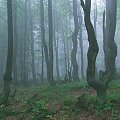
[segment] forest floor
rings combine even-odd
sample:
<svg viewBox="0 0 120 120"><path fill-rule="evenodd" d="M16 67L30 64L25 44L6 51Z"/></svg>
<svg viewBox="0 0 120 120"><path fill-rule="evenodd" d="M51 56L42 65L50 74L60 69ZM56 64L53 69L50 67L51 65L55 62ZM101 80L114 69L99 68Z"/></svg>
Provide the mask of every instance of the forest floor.
<svg viewBox="0 0 120 120"><path fill-rule="evenodd" d="M120 120L120 80L116 80L110 84L107 94L107 99L105 103L103 104L98 101L96 97L95 91L88 86L86 82L72 82L68 83L58 82L55 86L43 85L31 85L27 87L23 87L23 86L17 88L16 96L12 97L12 94L10 98L10 103L6 106L0 106L0 120Z"/></svg>

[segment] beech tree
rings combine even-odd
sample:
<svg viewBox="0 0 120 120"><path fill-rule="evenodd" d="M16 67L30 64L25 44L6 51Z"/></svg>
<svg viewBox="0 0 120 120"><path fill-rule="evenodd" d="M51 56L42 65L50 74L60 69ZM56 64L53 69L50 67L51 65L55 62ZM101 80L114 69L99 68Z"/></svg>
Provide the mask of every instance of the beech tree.
<svg viewBox="0 0 120 120"><path fill-rule="evenodd" d="M54 83L53 70L53 21L52 17L53 19L52 14L52 0L48 0L48 19L49 33L49 65L50 67L49 68L50 72L49 70L50 74L49 78L50 80L50 84L53 85Z"/></svg>
<svg viewBox="0 0 120 120"><path fill-rule="evenodd" d="M117 50L117 46L115 42L115 38L116 24L117 8L117 0L106 0L106 23L105 38L105 48L106 46L105 53L105 61L106 73L108 76L107 80L105 84L106 84L107 87L110 82L111 81L115 78L116 70L116 64L115 60L116 62Z"/></svg>
<svg viewBox="0 0 120 120"><path fill-rule="evenodd" d="M4 75L4 82L3 95L2 100L0 104L5 104L9 101L8 100L10 93L10 85L12 78L12 69L13 55L13 25L12 10L12 0L7 0L7 12L8 26L8 45L7 58L6 67Z"/></svg>
<svg viewBox="0 0 120 120"><path fill-rule="evenodd" d="M95 32L92 24L90 18L91 4L91 0L85 0L85 4L83 0L81 0L81 5L83 9L84 13L84 18L85 26L87 31L88 37L89 46L87 54L88 65L87 66L87 81L90 86L96 90L97 94L97 95L99 98L99 99L103 100L105 98L106 94L106 88L103 82L96 79L95 75L96 59L99 49L98 44L96 38Z"/></svg>
<svg viewBox="0 0 120 120"><path fill-rule="evenodd" d="M22 74L23 72L22 77L22 81L24 85L27 84L28 77L27 76L27 67L26 62L27 64L27 57L26 59L27 55L27 5L28 1L26 0L25 0L25 4L24 13L24 38L23 51L23 63Z"/></svg>
<svg viewBox="0 0 120 120"><path fill-rule="evenodd" d="M18 31L17 24L17 7L18 3L16 0L13 4L13 31L14 39L13 43L14 41L13 46L14 51L13 56L13 79L16 85L17 81L17 76L18 78L17 71L17 59L18 55L17 57L18 49L18 37L17 33L18 35L17 31L18 33L17 29Z"/></svg>
<svg viewBox="0 0 120 120"><path fill-rule="evenodd" d="M80 26L79 28L78 18L78 14L77 10L78 12L77 5L77 0L73 0L73 8L74 22L74 27L75 25L74 31L72 35L73 49L72 50L71 57L71 61L73 69L72 73L73 79L73 81L78 81L79 80L78 71L78 64L76 58L77 48L78 44L77 39L79 30Z"/></svg>
<svg viewBox="0 0 120 120"><path fill-rule="evenodd" d="M81 67L80 65L81 69L81 78L84 79L85 79L84 72L84 55L83 42L83 34L82 36L83 28L83 18L81 9L79 6L78 14L79 26L80 27L79 34L79 44L80 50L80 54L81 60L80 58L81 62ZM80 2L80 1L79 0L79 2Z"/></svg>
<svg viewBox="0 0 120 120"><path fill-rule="evenodd" d="M41 20L41 36L42 44L44 51L46 64L47 70L47 78L50 84L51 84L50 77L49 63L49 56L48 49L45 39L45 27L44 23L45 25L44 20L44 4L43 0L40 0L40 6Z"/></svg>
<svg viewBox="0 0 120 120"><path fill-rule="evenodd" d="M30 38L31 52L31 58L32 56L31 60L32 58L31 63L31 67L32 71L33 81L36 82L37 81L36 74L35 63L35 59L34 46L34 32L33 34L34 27L33 29L34 26L33 21L33 17L32 13L31 9L32 11L31 7L32 5L31 0L29 0L29 7L30 21L30 26L31 24L30 29Z"/></svg>

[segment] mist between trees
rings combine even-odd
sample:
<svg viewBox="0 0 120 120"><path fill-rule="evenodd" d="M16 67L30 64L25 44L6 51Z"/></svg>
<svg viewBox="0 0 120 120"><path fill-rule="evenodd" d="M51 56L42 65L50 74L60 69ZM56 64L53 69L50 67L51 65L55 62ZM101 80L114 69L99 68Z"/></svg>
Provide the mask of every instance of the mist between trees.
<svg viewBox="0 0 120 120"><path fill-rule="evenodd" d="M114 0L59 0L0 0L0 85L3 90L1 104L7 103L9 99L10 91L11 90L10 85L14 86L13 88L17 88L16 86L28 86L32 84L41 84L39 85L48 84L51 86L55 86L57 82L63 82L65 83L70 82L87 81L88 85L93 88L96 92L99 99L103 101L106 99L107 89L112 81L120 77L120 42L119 38L120 34L120 1Z"/></svg>

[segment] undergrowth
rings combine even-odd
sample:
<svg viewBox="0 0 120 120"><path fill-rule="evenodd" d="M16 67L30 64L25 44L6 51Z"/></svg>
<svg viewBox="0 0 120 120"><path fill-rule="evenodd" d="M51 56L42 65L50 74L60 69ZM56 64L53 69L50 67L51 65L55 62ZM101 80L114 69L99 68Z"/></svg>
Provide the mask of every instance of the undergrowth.
<svg viewBox="0 0 120 120"><path fill-rule="evenodd" d="M20 118L23 119L29 118L27 119L32 120L52 120L56 118L56 119L61 120L69 120L67 119L74 120L81 120L81 118L79 118L83 113L86 120L88 116L92 116L95 120L99 120L99 118L101 118L100 120L119 120L120 118L120 81L113 81L110 85L108 91L106 102L104 104L100 104L97 99L96 95L94 93L93 95L94 91L88 86L86 82L73 82L61 84L60 82L56 83L56 85L51 87L52 86L45 85L41 86L37 85L33 85L28 87L18 87L16 95L13 100L12 98L8 106L0 106L0 119L10 118L8 117L12 116L19 120Z"/></svg>

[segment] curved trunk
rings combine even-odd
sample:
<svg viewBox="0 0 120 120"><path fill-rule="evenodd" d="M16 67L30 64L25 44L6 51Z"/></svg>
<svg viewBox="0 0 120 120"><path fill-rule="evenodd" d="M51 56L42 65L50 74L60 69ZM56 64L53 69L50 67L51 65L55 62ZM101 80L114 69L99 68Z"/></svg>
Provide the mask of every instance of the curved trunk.
<svg viewBox="0 0 120 120"><path fill-rule="evenodd" d="M95 79L95 71L96 63L96 59L99 49L98 44L96 38L94 29L90 19L91 1L92 0L86 0L84 4L83 0L81 0L81 4L83 8L84 12L84 17L86 30L87 30L89 45L87 56L88 61L87 72L87 81L90 86L96 90L97 94L98 97L103 100L105 98L106 92L106 88L104 84L105 83L103 83L100 81Z"/></svg>

